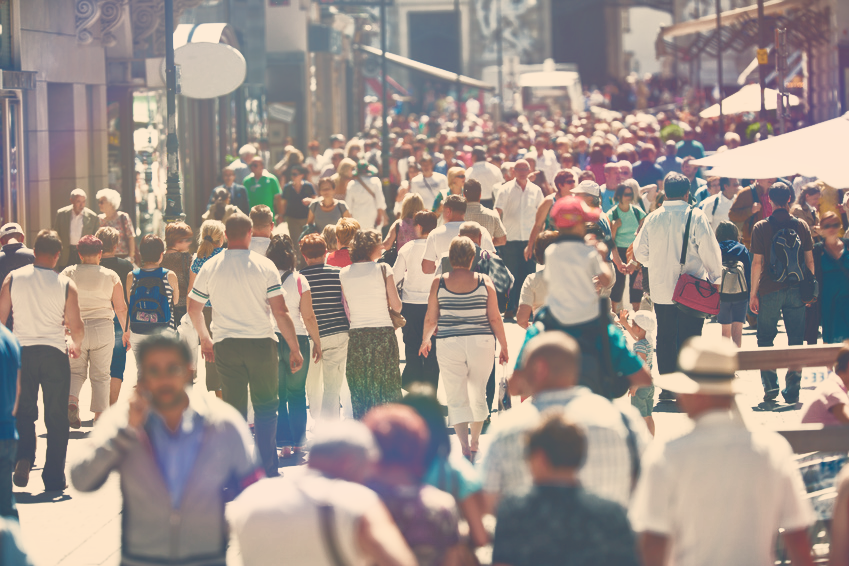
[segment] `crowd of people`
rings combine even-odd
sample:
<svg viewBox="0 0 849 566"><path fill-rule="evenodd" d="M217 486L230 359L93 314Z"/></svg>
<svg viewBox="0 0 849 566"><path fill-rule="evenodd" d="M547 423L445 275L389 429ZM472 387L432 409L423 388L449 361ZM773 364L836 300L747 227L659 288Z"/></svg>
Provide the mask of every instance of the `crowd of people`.
<svg viewBox="0 0 849 566"><path fill-rule="evenodd" d="M88 379L95 426L84 450L67 465L77 491L99 490L113 470L120 474L123 500L122 564L224 564L231 531L246 566L284 559L295 564L477 564L475 550L492 545L492 564L768 564L780 531L793 564L813 564L807 530L815 521L789 446L778 434L748 430L735 412L737 353L746 323L757 328L758 347L772 347L781 316L790 345L849 341L849 257L843 237L849 201L840 191L808 178L743 180L712 177L691 163L705 154L692 126L664 116L606 122L587 115L566 125L535 117L492 128L471 116L460 132L446 123L404 117L393 123L386 184L380 182L381 148L376 132L333 138L324 154L311 142L306 157L294 147L270 170L251 144L223 172L197 230L183 221L166 225L165 237L138 235L115 190L98 191L99 215L86 208L86 192L76 189L51 228L39 231L30 250L18 224L0 227L0 361L0 516L17 517L11 486L27 487L35 460L38 391L42 391L48 450L41 474L47 491L64 491L69 428L81 428L80 396ZM806 423L849 424L849 347L845 343L814 399L798 407L801 372L762 372L765 409L794 404ZM670 443L653 443L655 404L675 402L696 423L693 431ZM847 521L834 520L832 559L849 563ZM118 403L129 351L139 375L128 403ZM519 351L508 346L506 323L527 329ZM840 480L836 512L849 513L848 475ZM721 341L701 336L709 317L723 326ZM686 284L717 299L711 308L687 295ZM497 388L496 367L514 365L510 381ZM296 457L307 469L281 477L280 468ZM680 140L664 139L663 130L672 123L683 132ZM523 401L492 420L492 413L518 395ZM489 448L481 449L481 434L491 421ZM729 131L728 149L741 140ZM629 397L625 410L612 400Z"/></svg>

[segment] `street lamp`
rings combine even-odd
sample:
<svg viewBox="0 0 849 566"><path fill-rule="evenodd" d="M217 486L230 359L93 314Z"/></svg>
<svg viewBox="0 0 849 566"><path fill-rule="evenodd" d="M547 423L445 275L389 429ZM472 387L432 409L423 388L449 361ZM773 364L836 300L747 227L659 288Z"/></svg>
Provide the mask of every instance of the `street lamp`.
<svg viewBox="0 0 849 566"><path fill-rule="evenodd" d="M173 0L164 0L165 22L165 51L167 102L167 117L166 128L167 132L166 145L167 178L166 185L166 204L164 214L165 222L174 222L185 218L182 207L178 153L179 147L176 129L177 68L175 64L173 39L174 31L174 19Z"/></svg>

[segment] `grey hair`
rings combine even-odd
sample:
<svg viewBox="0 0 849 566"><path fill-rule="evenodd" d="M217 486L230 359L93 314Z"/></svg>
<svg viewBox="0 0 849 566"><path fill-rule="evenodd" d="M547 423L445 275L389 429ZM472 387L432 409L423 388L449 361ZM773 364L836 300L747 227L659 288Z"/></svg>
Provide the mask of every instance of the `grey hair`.
<svg viewBox="0 0 849 566"><path fill-rule="evenodd" d="M591 196L591 201L592 205L590 205L594 208L599 208L601 204L601 200L600 197L596 196Z"/></svg>
<svg viewBox="0 0 849 566"><path fill-rule="evenodd" d="M70 194L71 199L78 196L83 196L81 197L87 198L87 194L86 193L83 189L79 188L75 188Z"/></svg>
<svg viewBox="0 0 849 566"><path fill-rule="evenodd" d="M102 198L106 200L116 209L114 210L119 210L121 203L121 196L119 192L113 189L105 188L100 190L96 194L96 200L100 200Z"/></svg>
<svg viewBox="0 0 849 566"><path fill-rule="evenodd" d="M337 460L344 454L352 457L363 465L376 462L381 458L379 449L370 430L362 422L351 420L342 421L328 421L320 423L317 427L310 454L311 458L319 458L324 457L331 460Z"/></svg>
<svg viewBox="0 0 849 566"><path fill-rule="evenodd" d="M476 237L482 237L482 227L478 222L474 221L467 221L460 225L459 232L459 236Z"/></svg>
<svg viewBox="0 0 849 566"><path fill-rule="evenodd" d="M239 150L239 156L241 157L249 154L256 155L257 151L255 146L251 144L244 144Z"/></svg>

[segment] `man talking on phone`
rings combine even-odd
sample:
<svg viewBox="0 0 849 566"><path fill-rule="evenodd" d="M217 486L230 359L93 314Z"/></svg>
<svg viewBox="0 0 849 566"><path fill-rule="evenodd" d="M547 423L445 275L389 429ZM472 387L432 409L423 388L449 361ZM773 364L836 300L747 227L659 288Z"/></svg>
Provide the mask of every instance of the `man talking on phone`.
<svg viewBox="0 0 849 566"><path fill-rule="evenodd" d="M254 444L247 426L236 409L214 397L191 393L192 371L191 354L183 341L164 335L153 335L140 344L138 385L128 405L115 404L99 420L83 453L71 467L71 480L77 491L88 492L100 489L114 469L120 474L123 501L122 564L136 566L168 563L186 566L224 566L228 539L224 510L225 502L265 475L254 454Z"/></svg>

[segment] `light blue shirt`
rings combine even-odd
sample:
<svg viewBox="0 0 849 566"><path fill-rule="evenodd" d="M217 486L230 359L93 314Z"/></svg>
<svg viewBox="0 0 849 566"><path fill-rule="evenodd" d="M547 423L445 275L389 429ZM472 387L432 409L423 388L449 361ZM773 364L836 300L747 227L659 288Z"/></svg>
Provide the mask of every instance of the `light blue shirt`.
<svg viewBox="0 0 849 566"><path fill-rule="evenodd" d="M197 458L203 437L204 427L203 418L189 406L183 414L182 420L176 431L172 432L158 413L152 411L145 427L151 441L156 459L170 495L173 508L179 508L184 490Z"/></svg>

